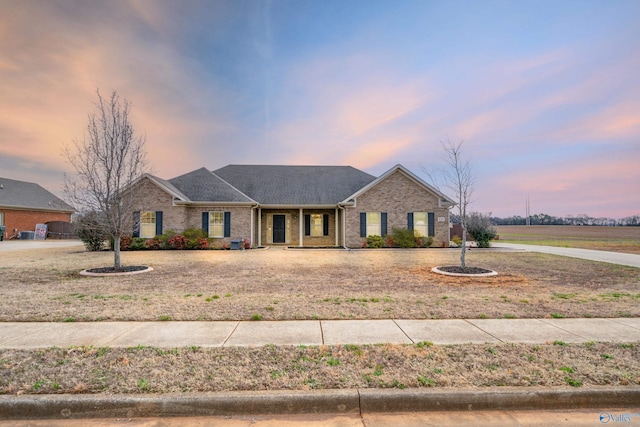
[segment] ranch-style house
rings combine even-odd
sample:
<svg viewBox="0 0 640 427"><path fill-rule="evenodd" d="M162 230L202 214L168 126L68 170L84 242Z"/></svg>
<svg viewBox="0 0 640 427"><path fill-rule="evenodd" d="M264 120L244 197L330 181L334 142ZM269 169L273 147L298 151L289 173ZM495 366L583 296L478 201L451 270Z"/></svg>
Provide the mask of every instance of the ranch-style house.
<svg viewBox="0 0 640 427"><path fill-rule="evenodd" d="M133 236L151 238L168 230L180 232L189 228L202 228L218 247L235 240L249 241L252 247L277 245L296 246L326 246L361 247L367 236L389 234L393 227L413 229L418 235L434 237L434 246L447 246L449 242L449 210L455 202L401 165L397 165L378 177L348 166L229 165L213 171L203 168L166 180L146 173L135 185L136 202L133 214L134 222Z"/></svg>

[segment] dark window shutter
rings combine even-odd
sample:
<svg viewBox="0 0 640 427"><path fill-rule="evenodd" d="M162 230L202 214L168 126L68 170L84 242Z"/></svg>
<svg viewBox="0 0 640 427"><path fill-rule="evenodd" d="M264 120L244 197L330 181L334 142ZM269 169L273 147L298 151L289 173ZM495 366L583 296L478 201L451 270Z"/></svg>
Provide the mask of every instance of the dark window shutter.
<svg viewBox="0 0 640 427"><path fill-rule="evenodd" d="M435 227L434 214L433 212L429 212L428 215L428 235L433 237L434 235L435 237Z"/></svg>
<svg viewBox="0 0 640 427"><path fill-rule="evenodd" d="M156 232L155 230L156 235L162 235L163 231L163 212L161 211L156 211Z"/></svg>
<svg viewBox="0 0 640 427"><path fill-rule="evenodd" d="M386 236L387 234L387 213L385 212L381 212L381 236Z"/></svg>
<svg viewBox="0 0 640 427"><path fill-rule="evenodd" d="M408 230L414 230L414 216L413 212L409 212L407 215L407 226Z"/></svg>
<svg viewBox="0 0 640 427"><path fill-rule="evenodd" d="M366 212L362 212L361 214L360 212L360 237L367 237L366 232Z"/></svg>
<svg viewBox="0 0 640 427"><path fill-rule="evenodd" d="M139 211L134 211L133 214L133 228L132 233L133 237L139 237L140 235L140 230L141 212Z"/></svg>
<svg viewBox="0 0 640 427"><path fill-rule="evenodd" d="M231 237L231 212L224 212L224 237Z"/></svg>
<svg viewBox="0 0 640 427"><path fill-rule="evenodd" d="M311 219L309 214L305 214L304 217L304 235L306 236L310 236L311 223Z"/></svg>
<svg viewBox="0 0 640 427"><path fill-rule="evenodd" d="M208 236L209 234L209 212L202 212L202 228L206 235Z"/></svg>
<svg viewBox="0 0 640 427"><path fill-rule="evenodd" d="M328 214L324 214L323 217L323 234L324 236L328 236L329 234L329 216Z"/></svg>

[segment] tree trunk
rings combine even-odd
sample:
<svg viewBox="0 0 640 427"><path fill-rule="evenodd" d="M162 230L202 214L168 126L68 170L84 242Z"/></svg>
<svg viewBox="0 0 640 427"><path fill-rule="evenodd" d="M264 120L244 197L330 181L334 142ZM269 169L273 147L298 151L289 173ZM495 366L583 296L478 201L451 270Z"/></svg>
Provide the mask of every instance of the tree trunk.
<svg viewBox="0 0 640 427"><path fill-rule="evenodd" d="M462 269L465 269L466 265L465 264L466 244L466 229L464 226L462 229L462 247L460 259Z"/></svg>
<svg viewBox="0 0 640 427"><path fill-rule="evenodd" d="M117 271L121 269L122 265L121 266L120 245L120 236L115 236L114 239L114 269Z"/></svg>

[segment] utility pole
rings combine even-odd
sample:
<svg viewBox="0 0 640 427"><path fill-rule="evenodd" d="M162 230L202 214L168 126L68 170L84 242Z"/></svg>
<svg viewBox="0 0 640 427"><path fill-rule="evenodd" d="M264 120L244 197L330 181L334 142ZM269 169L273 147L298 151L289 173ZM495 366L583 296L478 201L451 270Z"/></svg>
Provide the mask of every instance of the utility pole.
<svg viewBox="0 0 640 427"><path fill-rule="evenodd" d="M527 196L526 203L526 226L530 226L531 225L530 214L530 203L529 196Z"/></svg>

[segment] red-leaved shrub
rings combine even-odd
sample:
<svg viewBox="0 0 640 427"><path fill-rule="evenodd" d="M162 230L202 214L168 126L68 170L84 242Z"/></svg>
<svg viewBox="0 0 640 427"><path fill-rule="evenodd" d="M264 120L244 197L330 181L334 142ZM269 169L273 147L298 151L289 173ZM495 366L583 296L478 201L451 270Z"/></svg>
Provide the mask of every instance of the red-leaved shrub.
<svg viewBox="0 0 640 427"><path fill-rule="evenodd" d="M172 249L181 250L185 249L187 246L188 239L180 234L176 234L167 240L167 242L168 246Z"/></svg>

